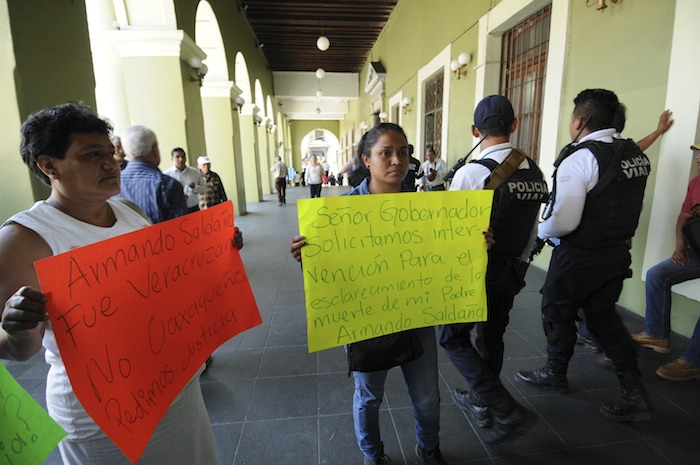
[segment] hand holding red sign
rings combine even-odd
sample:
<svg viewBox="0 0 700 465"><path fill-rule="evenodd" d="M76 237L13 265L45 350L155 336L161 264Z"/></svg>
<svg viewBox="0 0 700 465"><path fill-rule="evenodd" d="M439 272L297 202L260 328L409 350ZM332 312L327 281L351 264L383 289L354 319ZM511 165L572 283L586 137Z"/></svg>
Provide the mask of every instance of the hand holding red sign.
<svg viewBox="0 0 700 465"><path fill-rule="evenodd" d="M234 242L234 218L231 201L218 206L40 261L35 264L43 292L49 297L47 305L53 330L74 391L86 411L133 463L138 459L163 415L176 397L217 347L235 335L262 322L239 254Z"/></svg>

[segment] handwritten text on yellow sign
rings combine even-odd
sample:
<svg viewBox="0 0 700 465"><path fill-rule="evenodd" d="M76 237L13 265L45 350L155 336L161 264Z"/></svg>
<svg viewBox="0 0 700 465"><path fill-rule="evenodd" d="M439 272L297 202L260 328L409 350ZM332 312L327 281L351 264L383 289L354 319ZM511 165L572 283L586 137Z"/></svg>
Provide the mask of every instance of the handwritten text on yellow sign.
<svg viewBox="0 0 700 465"><path fill-rule="evenodd" d="M298 205L300 233L306 237L307 244L302 250L302 257L306 303L309 351L316 351L409 329L450 323L482 321L486 319L485 275L487 256L483 232L488 228L493 191L450 191L442 192L348 196L303 200Z"/></svg>

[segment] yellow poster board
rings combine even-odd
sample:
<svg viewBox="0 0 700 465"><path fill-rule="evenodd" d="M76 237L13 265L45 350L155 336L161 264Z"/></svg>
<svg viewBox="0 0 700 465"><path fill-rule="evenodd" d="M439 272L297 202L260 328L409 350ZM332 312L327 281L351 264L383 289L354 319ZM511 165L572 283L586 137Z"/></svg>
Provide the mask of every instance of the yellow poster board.
<svg viewBox="0 0 700 465"><path fill-rule="evenodd" d="M362 195L309 199L298 202L299 228L307 243L302 249L302 262L307 315L308 346L310 353L408 329L462 322L485 321L487 316L485 281L487 254L483 231L488 230L493 192L484 190Z"/></svg>

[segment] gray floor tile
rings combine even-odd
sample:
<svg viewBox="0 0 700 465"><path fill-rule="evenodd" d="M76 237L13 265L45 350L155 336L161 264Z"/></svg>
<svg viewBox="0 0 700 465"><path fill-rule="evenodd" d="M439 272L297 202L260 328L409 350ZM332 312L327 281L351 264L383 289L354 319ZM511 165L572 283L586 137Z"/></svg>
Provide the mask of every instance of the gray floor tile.
<svg viewBox="0 0 700 465"><path fill-rule="evenodd" d="M306 346L295 346L291 347L278 347L266 348L264 352L258 376L263 377L274 377L304 375L313 374L317 374L317 355L314 353L309 353Z"/></svg>
<svg viewBox="0 0 700 465"><path fill-rule="evenodd" d="M318 464L318 421L316 417L308 417L306 418L282 419L259 421L249 421L244 425L234 464L239 465L306 464Z"/></svg>
<svg viewBox="0 0 700 465"><path fill-rule="evenodd" d="M319 436L318 440L321 465L335 465L362 464L363 460L363 456L357 445L354 431L352 414L347 413L340 415L323 416L319 417Z"/></svg>
<svg viewBox="0 0 700 465"><path fill-rule="evenodd" d="M261 378L256 381L246 420L258 420L297 417L318 416L318 384L316 375L309 376L298 376L279 378Z"/></svg>
<svg viewBox="0 0 700 465"><path fill-rule="evenodd" d="M671 462L663 456L649 444L642 440L622 442L573 450L572 455L576 457L585 465L609 464L661 465L677 465L685 463L683 462ZM696 462L685 462L689 465ZM697 462L697 455L695 459Z"/></svg>

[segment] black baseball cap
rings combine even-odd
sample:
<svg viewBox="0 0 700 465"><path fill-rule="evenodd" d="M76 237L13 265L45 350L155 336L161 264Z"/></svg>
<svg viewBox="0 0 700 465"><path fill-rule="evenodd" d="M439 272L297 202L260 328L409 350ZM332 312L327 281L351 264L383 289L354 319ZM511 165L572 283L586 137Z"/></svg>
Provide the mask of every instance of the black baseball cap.
<svg viewBox="0 0 700 465"><path fill-rule="evenodd" d="M474 113L474 125L479 129L493 129L511 125L515 118L513 108L510 101L506 97L499 95L492 95L484 98L480 101Z"/></svg>

